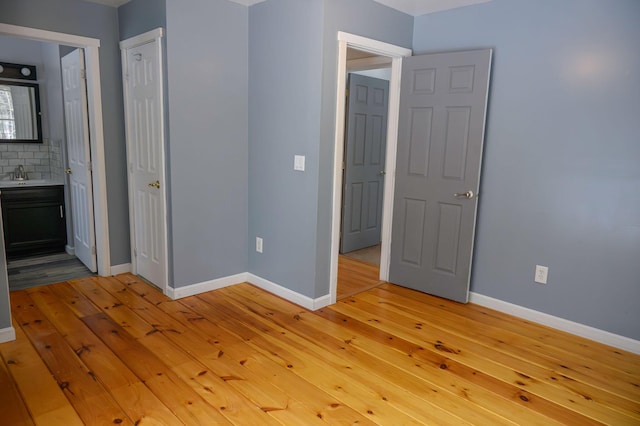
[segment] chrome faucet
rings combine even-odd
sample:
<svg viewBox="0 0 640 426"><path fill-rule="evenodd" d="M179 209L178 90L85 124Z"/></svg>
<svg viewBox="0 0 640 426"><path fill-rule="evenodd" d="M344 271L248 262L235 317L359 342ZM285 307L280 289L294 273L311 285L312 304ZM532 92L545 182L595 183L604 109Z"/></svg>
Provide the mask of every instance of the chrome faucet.
<svg viewBox="0 0 640 426"><path fill-rule="evenodd" d="M27 176L23 165L19 165L16 170L15 176L15 180L27 180Z"/></svg>

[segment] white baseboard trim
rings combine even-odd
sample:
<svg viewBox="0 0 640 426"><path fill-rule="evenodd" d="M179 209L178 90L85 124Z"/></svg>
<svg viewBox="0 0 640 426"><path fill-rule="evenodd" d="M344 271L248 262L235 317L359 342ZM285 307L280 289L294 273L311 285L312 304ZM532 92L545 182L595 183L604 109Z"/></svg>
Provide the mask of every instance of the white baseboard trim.
<svg viewBox="0 0 640 426"><path fill-rule="evenodd" d="M330 303L330 295L328 294L315 299L309 297L296 292L253 274L249 273L248 276L248 282L264 290L276 295L310 310L316 310L329 305Z"/></svg>
<svg viewBox="0 0 640 426"><path fill-rule="evenodd" d="M75 254L75 250L74 246L65 245L65 252L70 255L74 256Z"/></svg>
<svg viewBox="0 0 640 426"><path fill-rule="evenodd" d="M634 353L640 354L640 341L639 341L575 322L507 302L477 293L471 292L469 302L509 314L563 331L589 339Z"/></svg>
<svg viewBox="0 0 640 426"><path fill-rule="evenodd" d="M220 278L212 280L177 288L167 288L166 295L173 299L178 299L198 294L205 292L222 288L239 283L247 282L247 272Z"/></svg>
<svg viewBox="0 0 640 426"><path fill-rule="evenodd" d="M317 310L330 304L330 294L314 299L313 299L253 274L246 272L177 288L168 288L166 294L169 298L176 299L196 295L201 293L218 289L244 282L248 282L262 289L308 309L313 310Z"/></svg>
<svg viewBox="0 0 640 426"><path fill-rule="evenodd" d="M0 343L2 343L12 341L16 339L16 335L15 330L13 327L8 327L6 328L0 329Z"/></svg>
<svg viewBox="0 0 640 426"><path fill-rule="evenodd" d="M127 263L123 264L117 265L112 265L110 271L112 275L116 275L131 272L131 263Z"/></svg>

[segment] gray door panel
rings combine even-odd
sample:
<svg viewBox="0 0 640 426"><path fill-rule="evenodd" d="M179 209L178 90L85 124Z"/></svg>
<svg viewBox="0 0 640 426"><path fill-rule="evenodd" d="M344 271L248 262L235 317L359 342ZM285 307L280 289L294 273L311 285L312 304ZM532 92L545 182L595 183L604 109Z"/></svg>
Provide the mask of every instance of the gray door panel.
<svg viewBox="0 0 640 426"><path fill-rule="evenodd" d="M408 57L403 60L397 159L391 246L390 282L435 295L466 303L469 289L482 152L491 58L492 50L479 50ZM463 194L472 192L469 198Z"/></svg>
<svg viewBox="0 0 640 426"><path fill-rule="evenodd" d="M342 215L342 234L340 252L345 253L381 243L382 201L384 182L388 104L388 81L354 74L349 75L349 91L345 148L345 162Z"/></svg>

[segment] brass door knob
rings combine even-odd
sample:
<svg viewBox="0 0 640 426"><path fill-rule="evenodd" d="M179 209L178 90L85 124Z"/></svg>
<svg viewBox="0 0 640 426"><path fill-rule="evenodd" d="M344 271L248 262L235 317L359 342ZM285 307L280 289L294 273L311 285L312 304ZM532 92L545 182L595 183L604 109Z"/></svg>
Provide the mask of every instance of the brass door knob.
<svg viewBox="0 0 640 426"><path fill-rule="evenodd" d="M148 186L157 188L158 190L160 187L160 183L157 179L156 181L148 184Z"/></svg>
<svg viewBox="0 0 640 426"><path fill-rule="evenodd" d="M66 168L65 171L65 173L69 175L72 174L72 170L70 168Z"/></svg>

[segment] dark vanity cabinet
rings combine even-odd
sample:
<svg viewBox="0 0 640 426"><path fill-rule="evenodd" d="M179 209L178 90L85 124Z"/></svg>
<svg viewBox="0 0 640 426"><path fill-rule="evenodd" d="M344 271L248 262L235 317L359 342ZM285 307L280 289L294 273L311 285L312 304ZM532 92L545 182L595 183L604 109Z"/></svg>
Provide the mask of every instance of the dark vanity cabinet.
<svg viewBox="0 0 640 426"><path fill-rule="evenodd" d="M64 251L66 240L66 229L63 185L55 186L26 187L18 188L1 188L2 211L5 245L7 257L12 258L35 254Z"/></svg>

